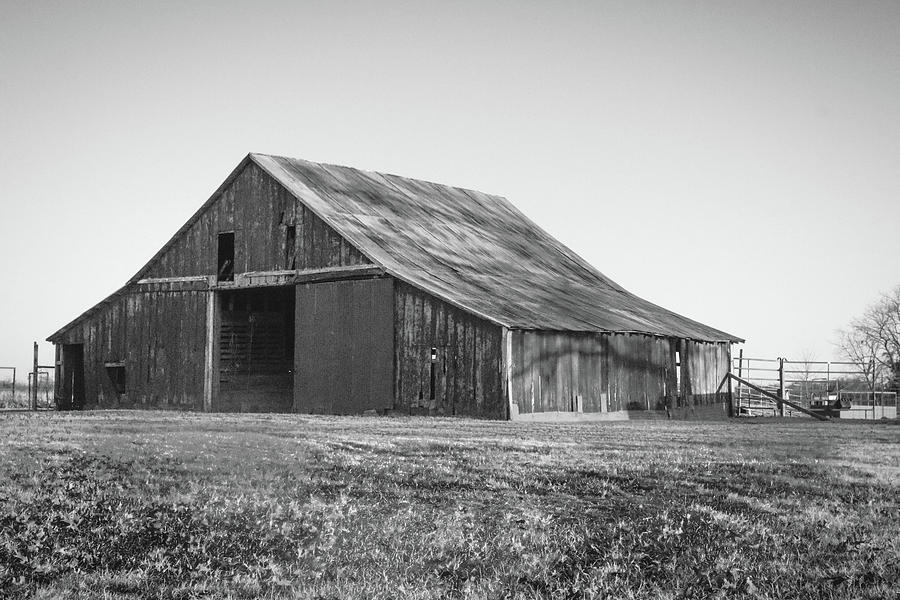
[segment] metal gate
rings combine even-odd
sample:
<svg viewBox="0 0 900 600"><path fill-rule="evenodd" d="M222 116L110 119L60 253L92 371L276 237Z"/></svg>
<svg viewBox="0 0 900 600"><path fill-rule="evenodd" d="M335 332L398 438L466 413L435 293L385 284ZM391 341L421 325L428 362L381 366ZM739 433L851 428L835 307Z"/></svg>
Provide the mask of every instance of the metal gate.
<svg viewBox="0 0 900 600"><path fill-rule="evenodd" d="M772 359L744 357L742 351L733 360L733 374L754 385L753 387L736 382L733 389L736 416L800 416L804 414L780 402L775 402L760 390L809 410L823 410L841 418L860 419L896 418L897 414L897 393L886 389L886 382L878 378L873 364L833 361L793 361L783 357Z"/></svg>

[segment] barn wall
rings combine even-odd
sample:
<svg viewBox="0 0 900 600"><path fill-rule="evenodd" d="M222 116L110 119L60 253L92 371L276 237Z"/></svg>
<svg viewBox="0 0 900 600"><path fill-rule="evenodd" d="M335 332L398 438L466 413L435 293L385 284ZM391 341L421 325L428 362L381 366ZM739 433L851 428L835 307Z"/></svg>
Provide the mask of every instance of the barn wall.
<svg viewBox="0 0 900 600"><path fill-rule="evenodd" d="M667 404L676 393L676 375L674 365L676 339L634 334L600 334L606 344L607 383L610 411L623 410L665 410Z"/></svg>
<svg viewBox="0 0 900 600"><path fill-rule="evenodd" d="M290 269L308 269L369 264L368 260L330 227L301 204L277 182L255 164L249 162L207 209L154 261L145 277L152 278L216 274L217 269L218 233L234 231L235 235L235 273ZM288 232L289 225L295 228L294 248L286 248L291 239Z"/></svg>
<svg viewBox="0 0 900 600"><path fill-rule="evenodd" d="M504 418L508 411L503 395L502 334L500 327L473 316L407 284L397 281L394 296L395 323L395 409L404 412L443 415L462 415L491 418ZM435 360L431 359L435 348Z"/></svg>
<svg viewBox="0 0 900 600"><path fill-rule="evenodd" d="M140 407L202 409L206 325L205 316L207 292L198 290L146 291L136 288L115 298L54 342L60 344L84 344L84 380L85 408ZM125 394L119 394L109 376L106 363L124 363L126 380Z"/></svg>
<svg viewBox="0 0 900 600"><path fill-rule="evenodd" d="M566 412L577 412L576 398L580 395L582 399L582 407L584 412L601 412L601 373L604 354L601 338L597 335L566 332L524 331L517 330L511 332L512 359L511 390L513 402L518 404L519 413Z"/></svg>
<svg viewBox="0 0 900 600"><path fill-rule="evenodd" d="M698 342L686 340L684 344L684 355L681 361L686 364L687 373L686 377L687 385L686 393L691 395L690 400L692 404L697 405L711 404L724 401L721 397L717 398L715 393L723 378L729 370L730 358L730 346L726 343L712 343Z"/></svg>
<svg viewBox="0 0 900 600"><path fill-rule="evenodd" d="M393 280L389 278L328 282L298 285L296 289L294 408L295 412L328 414L359 414L369 410L383 410L392 408L393 394Z"/></svg>
<svg viewBox="0 0 900 600"><path fill-rule="evenodd" d="M667 396L675 387L673 340L638 334L611 334L535 331L512 331L512 359L511 392L521 414L549 412L574 412L595 413L628 410L664 410Z"/></svg>

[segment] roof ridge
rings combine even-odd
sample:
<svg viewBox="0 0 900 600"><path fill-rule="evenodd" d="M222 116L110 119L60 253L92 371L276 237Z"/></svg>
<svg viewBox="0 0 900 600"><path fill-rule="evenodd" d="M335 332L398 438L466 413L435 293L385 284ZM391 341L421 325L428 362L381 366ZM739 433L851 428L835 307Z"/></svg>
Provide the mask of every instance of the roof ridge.
<svg viewBox="0 0 900 600"><path fill-rule="evenodd" d="M492 198L499 198L507 200L504 196L474 189L436 182L430 180L369 169L364 169L356 167L334 163L312 161L307 159L297 158L281 155L251 152L247 156L259 156L283 160L298 162L324 168L333 167L342 169L346 169L360 173L373 174L385 177L394 177L406 180L414 181L461 191L468 192L480 193Z"/></svg>

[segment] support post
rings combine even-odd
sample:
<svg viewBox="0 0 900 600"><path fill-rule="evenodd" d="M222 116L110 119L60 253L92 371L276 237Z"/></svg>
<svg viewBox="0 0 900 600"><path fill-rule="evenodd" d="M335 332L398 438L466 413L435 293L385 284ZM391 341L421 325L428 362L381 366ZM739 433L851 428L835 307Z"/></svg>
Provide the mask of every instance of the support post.
<svg viewBox="0 0 900 600"><path fill-rule="evenodd" d="M54 389L53 408L57 410L60 404L60 399L62 395L63 377L61 354L61 344L56 343L55 346L55 356L54 379Z"/></svg>
<svg viewBox="0 0 900 600"><path fill-rule="evenodd" d="M503 326L501 341L501 378L504 398L506 406L506 416L507 420L514 420L519 416L518 405L514 400L512 393L512 338L511 331L507 328Z"/></svg>
<svg viewBox="0 0 900 600"><path fill-rule="evenodd" d="M215 357L217 333L216 321L217 311L217 296L215 290L209 290L207 294L206 317L206 330L204 372L203 405L203 412L210 412L213 410L214 392L214 388L217 383L215 377L217 373L217 367Z"/></svg>
<svg viewBox="0 0 900 600"><path fill-rule="evenodd" d="M871 382L872 398L872 404L874 408L876 393L875 395L876 387L876 364L873 358L870 362L870 366L872 374Z"/></svg>
<svg viewBox="0 0 900 600"><path fill-rule="evenodd" d="M777 406L778 416L783 417L784 415L784 403L783 401L785 396L784 375L784 365L785 359L780 357L778 359L779 364L778 371L779 382Z"/></svg>
<svg viewBox="0 0 900 600"><path fill-rule="evenodd" d="M733 386L731 378L728 376L727 407L727 417L735 417L734 405ZM731 351L731 345L728 343L728 365L729 369L728 373L731 373L731 369L733 365Z"/></svg>
<svg viewBox="0 0 900 600"><path fill-rule="evenodd" d="M38 343L35 341L33 345L33 376L32 380L33 382L31 392L32 392L31 401L31 411L37 411L38 387L39 379L38 374L39 364L38 347Z"/></svg>

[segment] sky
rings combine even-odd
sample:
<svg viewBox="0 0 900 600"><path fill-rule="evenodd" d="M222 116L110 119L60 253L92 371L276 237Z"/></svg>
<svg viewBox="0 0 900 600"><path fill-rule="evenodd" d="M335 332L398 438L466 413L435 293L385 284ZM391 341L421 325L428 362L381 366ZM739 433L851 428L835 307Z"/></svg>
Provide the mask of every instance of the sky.
<svg viewBox="0 0 900 600"><path fill-rule="evenodd" d="M835 333L900 279L900 2L721 2L463 2L56 2L1 0L0 22L0 366L18 366L20 382L30 367L33 340L41 341L41 364L53 364L53 347L43 339L114 291L142 267L252 150L391 173L504 195L533 220L625 288L657 304L746 339L745 356L838 359Z"/></svg>

